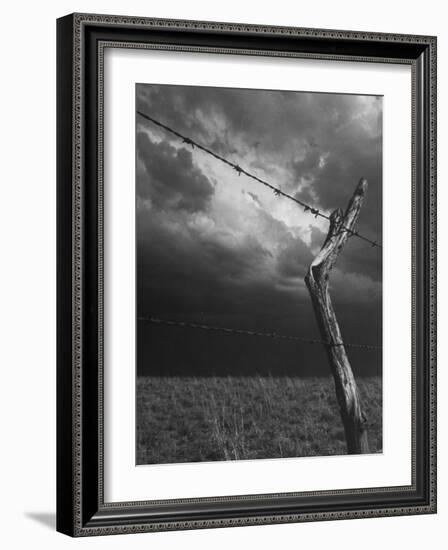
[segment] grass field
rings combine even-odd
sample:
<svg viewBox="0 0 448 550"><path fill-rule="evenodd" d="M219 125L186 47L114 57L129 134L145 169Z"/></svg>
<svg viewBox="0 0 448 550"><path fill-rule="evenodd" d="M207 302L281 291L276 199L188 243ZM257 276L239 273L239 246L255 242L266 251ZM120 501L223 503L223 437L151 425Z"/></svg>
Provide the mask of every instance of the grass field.
<svg viewBox="0 0 448 550"><path fill-rule="evenodd" d="M331 378L309 378L269 377L139 377L137 381L137 464L166 463L292 457L342 454L346 452L344 434ZM358 380L368 422L370 452L382 452L382 392L381 377L371 377Z"/></svg>

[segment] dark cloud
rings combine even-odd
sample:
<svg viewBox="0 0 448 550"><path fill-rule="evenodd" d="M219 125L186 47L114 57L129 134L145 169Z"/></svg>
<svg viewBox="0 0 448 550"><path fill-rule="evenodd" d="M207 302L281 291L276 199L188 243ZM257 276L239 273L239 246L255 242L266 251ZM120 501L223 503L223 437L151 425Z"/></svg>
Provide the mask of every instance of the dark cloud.
<svg viewBox="0 0 448 550"><path fill-rule="evenodd" d="M137 136L137 153L146 170L144 174L139 173L137 181L137 196L141 198L150 198L156 206L162 209L171 208L193 212L205 210L214 190L213 186L207 177L194 166L191 152L183 148L178 150L166 143L155 143L150 140L147 134L140 132Z"/></svg>
<svg viewBox="0 0 448 550"><path fill-rule="evenodd" d="M314 202L316 206L331 210L345 206L360 178L365 177L369 183L369 196L359 225L370 235L381 237L382 166L381 161L382 149L381 98L372 99L379 109L371 113L369 120L360 119L362 97L340 94L306 93L267 91L251 91L235 89L184 87L155 85L138 87L137 104L139 108L153 113L161 113L165 122L207 144L220 154L227 155L235 162L249 152L255 155L253 167L269 173L272 167L278 165L287 170L289 174L285 187L304 201Z"/></svg>
<svg viewBox="0 0 448 550"><path fill-rule="evenodd" d="M311 149L304 159L293 166L297 178L303 174L311 182L309 187L305 187L297 193L297 197L304 201L310 201L310 186L312 190L312 198L318 206L331 211L344 206L349 199L360 178L365 177L368 182L368 197L363 208L359 224L369 236L379 236L381 229L380 204L382 199L381 188L382 175L381 158L377 139L364 139L361 145L355 141L350 146L335 142L332 152L322 156ZM326 159L319 165L319 158Z"/></svg>
<svg viewBox="0 0 448 550"><path fill-rule="evenodd" d="M259 207L262 207L262 205L260 201L258 196L254 193L250 192L246 192Z"/></svg>
<svg viewBox="0 0 448 550"><path fill-rule="evenodd" d="M313 258L310 250L303 241L302 239L298 238L290 237L279 253L277 261L278 263L278 271L282 276L303 279L304 278L309 265Z"/></svg>
<svg viewBox="0 0 448 550"><path fill-rule="evenodd" d="M178 233L175 228L164 228L157 214L152 216L142 216L138 223L140 231L146 236L140 240L139 269L145 275L140 284L139 315L168 316L193 320L196 315L219 324L224 320L242 328L252 328L250 324L262 319L266 327L285 326L285 320L298 305L309 300L297 293L291 298L290 294L276 288L277 273L260 275L260 269L268 253L254 237L245 240L234 246L205 238L192 229Z"/></svg>

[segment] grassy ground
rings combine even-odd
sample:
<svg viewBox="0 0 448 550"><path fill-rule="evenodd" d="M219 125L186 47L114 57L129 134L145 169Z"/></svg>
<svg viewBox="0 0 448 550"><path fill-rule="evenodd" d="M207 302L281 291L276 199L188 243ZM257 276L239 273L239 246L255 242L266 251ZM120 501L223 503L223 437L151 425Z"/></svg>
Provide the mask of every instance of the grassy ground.
<svg viewBox="0 0 448 550"><path fill-rule="evenodd" d="M332 379L328 378L258 377L235 377L139 377L137 383L137 464L164 463L271 458L345 454L345 441ZM380 377L363 378L358 381L368 422L369 443L371 452L382 452L382 390Z"/></svg>

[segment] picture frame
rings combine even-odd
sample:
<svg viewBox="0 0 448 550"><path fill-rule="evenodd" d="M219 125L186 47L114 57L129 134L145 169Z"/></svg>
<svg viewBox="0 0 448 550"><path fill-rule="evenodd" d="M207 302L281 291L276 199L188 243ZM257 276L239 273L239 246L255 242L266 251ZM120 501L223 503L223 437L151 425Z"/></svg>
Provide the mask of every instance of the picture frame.
<svg viewBox="0 0 448 550"><path fill-rule="evenodd" d="M345 519L436 513L436 37L425 36L267 26L88 14L72 14L57 21L57 315L57 530L71 536L85 536ZM325 60L334 64L345 62L410 66L412 109L409 115L412 132L410 167L412 178L412 200L408 207L412 223L410 239L412 252L410 280L411 338L412 352L408 362L411 375L411 484L298 491L259 492L201 497L182 495L177 498L153 499L150 489L145 499L108 502L105 498L104 432L106 393L104 323L107 310L104 288L104 252L105 226L104 135L104 54L107 47L128 50L150 49L173 52L208 53L219 56L234 55L281 59Z"/></svg>

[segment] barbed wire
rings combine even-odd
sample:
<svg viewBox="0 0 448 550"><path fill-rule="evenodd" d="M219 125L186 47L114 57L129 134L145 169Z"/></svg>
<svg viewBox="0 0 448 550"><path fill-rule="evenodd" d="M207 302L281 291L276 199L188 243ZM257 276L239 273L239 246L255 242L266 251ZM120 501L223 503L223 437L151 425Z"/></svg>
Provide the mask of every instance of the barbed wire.
<svg viewBox="0 0 448 550"><path fill-rule="evenodd" d="M295 341L308 344L318 344L330 347L344 346L346 348L353 348L369 350L376 350L383 348L380 346L374 345L347 343L343 342L337 343L333 343L318 339L305 338L297 336L280 334L275 332L267 332L220 327L203 324L180 321L167 320L153 317L138 317L137 320L145 323L175 327L179 327L196 329L234 334L257 337L263 337Z"/></svg>
<svg viewBox="0 0 448 550"><path fill-rule="evenodd" d="M282 196L290 200L303 207L304 211L313 215L317 218L320 217L330 221L330 216L322 212L318 209L283 191L279 188L251 173L247 171L237 164L232 162L190 138L182 134L141 111L136 111L140 116L182 140L185 143L204 152L232 168L240 175L242 174L260 183L270 189L277 196ZM382 248L382 245L362 235L356 231L346 227L342 226L341 229L345 230L351 237L355 236L368 243L373 247Z"/></svg>

